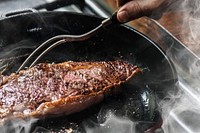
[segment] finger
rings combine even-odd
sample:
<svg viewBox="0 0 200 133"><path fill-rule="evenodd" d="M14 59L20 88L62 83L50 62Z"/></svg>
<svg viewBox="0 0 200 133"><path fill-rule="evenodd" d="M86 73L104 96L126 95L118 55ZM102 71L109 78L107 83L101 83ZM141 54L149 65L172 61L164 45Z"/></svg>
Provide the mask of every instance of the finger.
<svg viewBox="0 0 200 133"><path fill-rule="evenodd" d="M143 16L147 16L151 14L153 10L154 10L160 6L163 2L165 0L133 0L127 3L123 6L122 6L118 12L117 16L119 21L124 23L125 22L138 18Z"/></svg>

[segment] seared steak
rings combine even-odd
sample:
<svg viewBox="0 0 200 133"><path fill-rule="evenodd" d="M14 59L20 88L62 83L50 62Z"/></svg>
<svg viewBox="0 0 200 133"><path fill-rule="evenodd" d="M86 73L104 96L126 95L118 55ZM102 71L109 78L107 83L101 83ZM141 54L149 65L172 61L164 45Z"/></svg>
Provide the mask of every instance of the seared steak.
<svg viewBox="0 0 200 133"><path fill-rule="evenodd" d="M11 118L40 117L52 115L70 114L76 112L78 112L90 106L103 100L104 96L111 93L115 93L115 88L121 84L121 83L125 82L137 73L140 72L140 69L132 65L122 61L111 61L109 62L66 62L58 64L52 64L42 63L35 66L26 70L23 70L18 73L14 73L9 76L5 77L2 76L0 90L0 120L3 121L11 119Z"/></svg>

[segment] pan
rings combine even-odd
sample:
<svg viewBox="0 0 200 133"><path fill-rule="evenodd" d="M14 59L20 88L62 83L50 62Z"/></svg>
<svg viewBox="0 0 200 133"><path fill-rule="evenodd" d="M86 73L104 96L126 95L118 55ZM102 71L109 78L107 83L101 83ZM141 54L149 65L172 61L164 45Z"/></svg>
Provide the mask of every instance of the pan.
<svg viewBox="0 0 200 133"><path fill-rule="evenodd" d="M78 132L86 132L86 129L100 127L100 125L106 121L108 112L111 112L114 116L122 118L127 118L134 123L136 132L143 132L150 128L160 121L161 117L158 103L167 97L168 92L172 93L176 92L175 84L177 80L176 72L172 63L160 47L144 35L132 28L124 25L117 25L105 30L86 40L81 42L70 42L56 47L43 57L39 62L45 62L56 63L68 61L102 61L123 60L129 63L139 66L143 71L142 75L136 76L134 79L122 86L122 91L120 94L111 96L103 100L104 101L78 113L67 116L63 116L55 118L45 118L38 121L31 125L30 132L44 131L61 132L71 131ZM64 34L75 35L82 34L96 27L104 19L98 17L75 13L65 12L57 12L25 12L18 14L4 15L0 21L0 70L3 75L8 75L16 71L21 64L36 47L46 40L56 35ZM2 127L7 132L18 130L13 126L9 123L7 127ZM23 131L26 129L23 126Z"/></svg>

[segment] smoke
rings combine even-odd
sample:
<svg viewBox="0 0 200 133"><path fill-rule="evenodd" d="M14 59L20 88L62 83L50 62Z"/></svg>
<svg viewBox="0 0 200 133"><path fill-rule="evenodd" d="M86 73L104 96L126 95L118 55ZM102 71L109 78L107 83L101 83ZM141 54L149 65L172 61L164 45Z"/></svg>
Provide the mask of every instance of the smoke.
<svg viewBox="0 0 200 133"><path fill-rule="evenodd" d="M182 40L186 40L186 45L190 48L198 55L199 55L198 51L200 50L199 46L200 38L200 32L199 34L200 26L200 7L200 1L196 0L185 0L182 5L182 7L185 11L186 13L184 14L187 14L183 16L184 19L183 24L181 28L184 29L188 29L188 30L184 32L187 32L187 37L183 32L181 38Z"/></svg>
<svg viewBox="0 0 200 133"><path fill-rule="evenodd" d="M169 53L174 50L168 50L168 56L173 57L179 58L175 55L183 56L182 57L186 56L185 59L184 64L181 64L181 62L174 62L177 67L178 73L180 77L177 83L178 90L179 90L177 94L169 94L167 98L159 103L159 106L161 110L163 121L162 130L163 128L164 133L199 133L200 131L199 122L200 124L200 85L199 81L200 77L200 70L199 59L193 59L192 64L190 60L193 57L187 57L185 50L179 51L179 53ZM195 54L200 55L198 51L200 50L200 20L200 0L183 0L171 5L169 8L170 11L182 12L182 16L175 19L179 19L179 25L175 25L180 27L179 39L186 45L186 47L190 48ZM189 70L186 72L184 68L180 68L185 66L189 66Z"/></svg>
<svg viewBox="0 0 200 133"><path fill-rule="evenodd" d="M200 88L194 88L190 85L185 82L186 81L180 80L177 85L179 88L179 93L175 95L171 95L169 96L171 100L166 101L162 101L160 104L160 106L162 109L162 113L163 123L162 127L165 133L195 133L200 132L199 121L200 123L200 116L199 118L200 112Z"/></svg>
<svg viewBox="0 0 200 133"><path fill-rule="evenodd" d="M178 8L179 10L175 9L178 11L176 12L182 12L181 17L180 15L177 19L179 20L176 22L180 22L180 24L175 26L180 26L180 31L179 36L178 34L180 40L186 45L186 47L190 48L195 54L200 55L198 51L200 50L200 46L199 48L200 42L200 31L199 33L200 27L200 1L196 0L181 0L180 2L174 5L175 6L170 9L172 10L176 10L173 8Z"/></svg>
<svg viewBox="0 0 200 133"><path fill-rule="evenodd" d="M0 133L9 133L7 132L12 133L29 133L31 130L32 126L37 120L38 119L33 119L33 118L31 119L24 120L22 119L15 119L6 123L6 124L0 127Z"/></svg>
<svg viewBox="0 0 200 133"><path fill-rule="evenodd" d="M105 122L101 124L96 124L96 127L92 128L88 127L89 126L85 126L85 131L88 133L116 133L116 131L120 133L132 133L136 132L136 123L135 123L128 118L126 117L122 118L124 117L118 117L115 115L110 111L108 111L107 115L106 113L106 117L107 117ZM86 123L83 125L87 125Z"/></svg>

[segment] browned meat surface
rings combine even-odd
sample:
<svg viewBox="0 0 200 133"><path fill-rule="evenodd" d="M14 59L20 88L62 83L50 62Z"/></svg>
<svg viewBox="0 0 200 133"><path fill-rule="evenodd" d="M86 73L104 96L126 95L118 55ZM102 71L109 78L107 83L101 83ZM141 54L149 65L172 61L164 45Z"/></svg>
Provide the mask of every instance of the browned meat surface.
<svg viewBox="0 0 200 133"><path fill-rule="evenodd" d="M3 121L13 118L38 117L53 115L69 114L80 111L90 106L103 100L104 96L111 93L115 92L117 86L126 81L141 70L137 67L122 61L112 61L108 62L66 62L58 64L46 64L48 63L39 64L29 69L21 71L18 74L14 73L9 76L4 77L3 81L1 78L0 95L0 120Z"/></svg>

